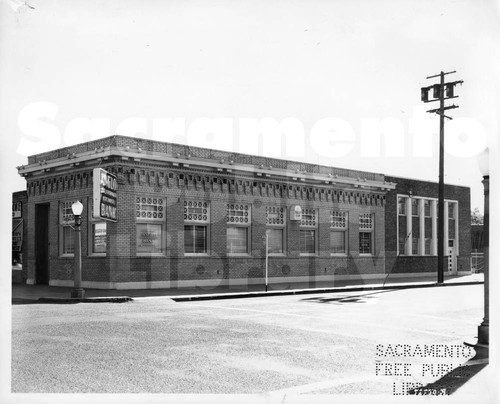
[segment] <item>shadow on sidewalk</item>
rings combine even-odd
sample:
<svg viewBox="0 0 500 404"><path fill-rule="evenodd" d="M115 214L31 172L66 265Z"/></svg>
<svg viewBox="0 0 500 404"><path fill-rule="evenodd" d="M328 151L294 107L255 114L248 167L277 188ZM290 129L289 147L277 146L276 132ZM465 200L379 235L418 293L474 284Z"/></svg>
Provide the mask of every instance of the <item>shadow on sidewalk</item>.
<svg viewBox="0 0 500 404"><path fill-rule="evenodd" d="M300 299L302 300L300 301L319 303L342 304L349 303L369 303L370 299L377 298L380 294L398 291L402 289L391 289L389 290L382 290L373 292L363 293L355 295L342 295L334 297L316 297Z"/></svg>
<svg viewBox="0 0 500 404"><path fill-rule="evenodd" d="M450 372L434 382L428 384L408 391L408 394L413 395L432 395L441 394L450 395L454 393L488 365L489 350L487 348L473 347L476 351L476 355L460 366L454 369Z"/></svg>

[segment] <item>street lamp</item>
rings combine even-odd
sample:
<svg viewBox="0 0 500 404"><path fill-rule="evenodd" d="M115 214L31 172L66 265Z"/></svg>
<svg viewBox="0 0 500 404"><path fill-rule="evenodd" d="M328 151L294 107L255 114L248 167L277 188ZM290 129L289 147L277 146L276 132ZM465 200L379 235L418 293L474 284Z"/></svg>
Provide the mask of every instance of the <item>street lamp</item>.
<svg viewBox="0 0 500 404"><path fill-rule="evenodd" d="M77 200L72 205L72 212L74 216L75 227L74 250L75 263L74 272L74 285L71 291L71 298L77 298L81 299L84 298L84 290L81 286L82 271L81 250L81 233L80 229L81 223L81 216L83 209L83 204Z"/></svg>
<svg viewBox="0 0 500 404"><path fill-rule="evenodd" d="M484 208L483 231L484 265L484 318L482 322L478 327L478 344L489 346L489 150L487 147L480 156L479 154L478 160L479 168L483 176L484 194Z"/></svg>

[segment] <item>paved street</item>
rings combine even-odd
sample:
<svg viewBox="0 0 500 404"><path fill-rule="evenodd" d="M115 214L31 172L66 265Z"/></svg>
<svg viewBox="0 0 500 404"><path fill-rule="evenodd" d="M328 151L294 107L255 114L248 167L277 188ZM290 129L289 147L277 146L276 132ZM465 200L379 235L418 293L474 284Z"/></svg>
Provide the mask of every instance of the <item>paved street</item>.
<svg viewBox="0 0 500 404"><path fill-rule="evenodd" d="M463 347L463 341L474 341L482 314L482 285L300 295L186 302L175 302L167 297L140 298L128 303L32 304L12 305L12 392L92 393L167 393L224 394L249 393L280 397L289 394L398 394L410 382L426 384L436 380L474 356L474 350Z"/></svg>

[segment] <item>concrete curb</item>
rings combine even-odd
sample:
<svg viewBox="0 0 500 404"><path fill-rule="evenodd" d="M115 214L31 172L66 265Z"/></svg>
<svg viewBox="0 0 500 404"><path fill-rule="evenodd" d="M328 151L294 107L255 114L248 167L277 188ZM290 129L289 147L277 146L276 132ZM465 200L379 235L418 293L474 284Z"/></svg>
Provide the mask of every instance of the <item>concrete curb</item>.
<svg viewBox="0 0 500 404"><path fill-rule="evenodd" d="M459 286L479 285L484 284L484 281L466 281L464 282L453 282L440 284L433 282L422 282L402 283L379 285L348 286L310 289L294 289L265 291L245 292L231 292L207 294L185 295L166 295L133 297L127 296L92 297L80 299L76 298L56 297L43 297L30 299L12 297L12 303L26 304L41 303L64 304L87 303L121 303L130 302L136 300L156 298L167 298L177 302L230 299L260 297L267 297L291 295L306 294L337 293L372 291L381 290L393 290L419 288Z"/></svg>
<svg viewBox="0 0 500 404"><path fill-rule="evenodd" d="M130 297L124 296L122 297L106 297L84 298L66 298L46 297L42 297L37 300L37 302L42 303L70 304L79 303L122 303L132 301L134 300Z"/></svg>
<svg viewBox="0 0 500 404"><path fill-rule="evenodd" d="M483 281L473 281L469 282L451 283L446 284L430 283L391 284L385 285L362 286L331 288L307 289L297 289L278 291L264 292L266 291L256 292L242 292L199 295L175 296L165 296L177 302L193 301L200 300L208 300L241 298L254 297L265 297L302 294L333 293L346 292L356 292L380 290L389 289L393 290L400 289L435 287L460 286L485 284Z"/></svg>

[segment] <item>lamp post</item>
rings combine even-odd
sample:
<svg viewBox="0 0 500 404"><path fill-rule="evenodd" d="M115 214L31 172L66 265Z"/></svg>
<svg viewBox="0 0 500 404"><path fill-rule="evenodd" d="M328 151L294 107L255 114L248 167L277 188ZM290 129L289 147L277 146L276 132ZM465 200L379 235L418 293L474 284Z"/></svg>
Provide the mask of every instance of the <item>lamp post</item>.
<svg viewBox="0 0 500 404"><path fill-rule="evenodd" d="M83 206L81 202L77 200L72 205L72 212L74 216L75 225L74 230L75 230L74 247L75 266L74 267L74 285L71 291L71 298L77 298L81 299L84 298L84 290L81 286L82 271L81 252L81 233L80 229L81 223L81 215L83 210Z"/></svg>
<svg viewBox="0 0 500 404"><path fill-rule="evenodd" d="M478 157L479 168L483 176L484 194L484 209L483 232L484 264L484 317L482 322L478 327L478 344L489 346L489 151L488 148Z"/></svg>

